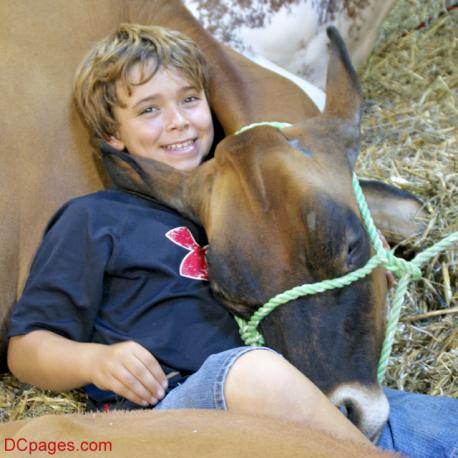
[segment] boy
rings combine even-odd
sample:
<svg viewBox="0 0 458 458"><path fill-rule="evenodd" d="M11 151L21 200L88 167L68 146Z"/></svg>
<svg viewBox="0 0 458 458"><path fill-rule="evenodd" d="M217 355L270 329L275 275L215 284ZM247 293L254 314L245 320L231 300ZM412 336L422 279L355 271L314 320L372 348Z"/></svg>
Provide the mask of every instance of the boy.
<svg viewBox="0 0 458 458"><path fill-rule="evenodd" d="M312 383L279 355L267 348L242 347L234 319L213 297L205 277L202 246L206 243L202 230L167 207L120 191L108 190L73 200L64 206L51 221L33 264L25 290L11 317L8 363L12 372L21 380L59 391L85 386L93 409L153 407L157 409L184 408L219 408L237 412L263 414L302 422L341 437L369 444L367 440L327 399ZM166 163L180 170L193 170L210 153L214 139L213 123L206 95L207 71L204 57L192 41L180 34L166 29L125 24L95 47L84 60L77 72L74 91L77 107L91 134L93 143L129 152ZM191 245L196 255L187 269L180 269Z"/></svg>

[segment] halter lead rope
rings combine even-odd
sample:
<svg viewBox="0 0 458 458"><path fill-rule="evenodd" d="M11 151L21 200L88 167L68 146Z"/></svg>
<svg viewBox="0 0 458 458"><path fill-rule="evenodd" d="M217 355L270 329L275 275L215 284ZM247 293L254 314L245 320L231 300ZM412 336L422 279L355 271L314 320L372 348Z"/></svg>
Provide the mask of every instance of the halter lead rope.
<svg viewBox="0 0 458 458"><path fill-rule="evenodd" d="M394 340L394 336L399 319L402 305L409 283L422 277L420 267L433 257L458 241L458 232L454 232L424 251L416 255L413 260L407 261L394 255L392 251L385 249L380 239L358 180L353 172L352 183L357 203L371 241L377 253L362 267L341 277L295 287L275 296L257 310L248 321L235 317L240 329L240 334L246 345L256 346L264 344L264 338L257 329L261 320L279 306L297 298L347 286L354 282L363 278L369 274L377 267L381 265L394 273L399 280L391 306L377 371L378 382L382 383ZM289 123L271 122L252 123L238 130L235 135L258 126L265 125L280 128L291 126Z"/></svg>

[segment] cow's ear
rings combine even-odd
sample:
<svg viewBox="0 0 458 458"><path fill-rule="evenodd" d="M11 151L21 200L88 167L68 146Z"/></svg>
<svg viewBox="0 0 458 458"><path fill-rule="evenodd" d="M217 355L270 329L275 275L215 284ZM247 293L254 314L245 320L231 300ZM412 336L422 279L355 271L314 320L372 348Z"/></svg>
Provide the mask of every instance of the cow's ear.
<svg viewBox="0 0 458 458"><path fill-rule="evenodd" d="M376 226L383 234L390 244L396 244L406 239L416 236L421 236L426 227L427 215L422 201L411 193L381 182L373 181L360 180L360 184L367 201L370 210Z"/></svg>
<svg viewBox="0 0 458 458"><path fill-rule="evenodd" d="M338 31L335 27L328 27L327 32L329 39L329 60L327 72L326 91L326 102L323 114L340 123L341 128L339 129L344 135L345 143L348 143L347 154L350 163L353 168L359 153L360 125L361 109L363 98L357 75L350 60L345 44Z"/></svg>
<svg viewBox="0 0 458 458"><path fill-rule="evenodd" d="M200 167L193 172L183 172L161 162L120 151L104 143L101 147L103 164L114 185L121 190L139 195L156 201L172 208L184 215L200 223L201 219L199 214L205 195L202 190L201 181L207 183L201 176ZM208 176L209 167L205 167Z"/></svg>
<svg viewBox="0 0 458 458"><path fill-rule="evenodd" d="M101 147L103 161L105 168L113 183L117 188L165 203L175 208L180 198L182 191L182 186L185 179L184 173L158 161L147 159L116 149L109 145L104 143Z"/></svg>
<svg viewBox="0 0 458 458"><path fill-rule="evenodd" d="M144 197L155 198L152 194L149 178L134 158L129 154L123 151L118 150L107 144L103 144L101 147L103 164L105 169L112 181L113 185L117 188L125 191L143 195Z"/></svg>
<svg viewBox="0 0 458 458"><path fill-rule="evenodd" d="M359 125L360 119L360 112L363 99L361 90L358 78L349 56L344 42L338 31L335 27L328 27L327 32L329 39L329 60L327 72L326 89L326 102L324 112L328 114L349 122Z"/></svg>

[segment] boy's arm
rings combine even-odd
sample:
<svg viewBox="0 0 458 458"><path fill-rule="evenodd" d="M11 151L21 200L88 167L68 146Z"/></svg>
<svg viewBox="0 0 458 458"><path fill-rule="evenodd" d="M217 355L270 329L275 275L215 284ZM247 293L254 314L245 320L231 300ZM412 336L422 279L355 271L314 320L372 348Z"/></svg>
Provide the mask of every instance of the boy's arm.
<svg viewBox="0 0 458 458"><path fill-rule="evenodd" d="M90 344L75 342L51 332L43 330L37 330L24 335L11 337L8 346L8 366L11 372L21 381L37 385L43 388L58 391L63 391L80 387L90 382L87 371L87 360L92 346L97 344Z"/></svg>
<svg viewBox="0 0 458 458"><path fill-rule="evenodd" d="M140 405L156 404L164 395L167 384L167 379L159 364L152 354L136 342L130 341L109 345L75 342L52 332L44 330L36 330L24 335L11 337L9 341L8 354L8 366L12 373L21 381L55 391L64 391L92 383L102 390L110 390Z"/></svg>

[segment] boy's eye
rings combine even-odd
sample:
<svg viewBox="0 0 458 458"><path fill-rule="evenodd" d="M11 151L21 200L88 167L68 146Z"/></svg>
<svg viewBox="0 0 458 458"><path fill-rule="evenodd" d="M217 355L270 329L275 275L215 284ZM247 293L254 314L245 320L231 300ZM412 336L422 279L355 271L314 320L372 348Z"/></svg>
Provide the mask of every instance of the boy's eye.
<svg viewBox="0 0 458 458"><path fill-rule="evenodd" d="M149 106L145 108L140 112L141 115L144 114L154 113L158 111L159 109L157 107L153 106Z"/></svg>
<svg viewBox="0 0 458 458"><path fill-rule="evenodd" d="M189 103L194 102L199 100L201 99L197 96L193 95L192 96L188 96L184 98L184 102L187 103Z"/></svg>

